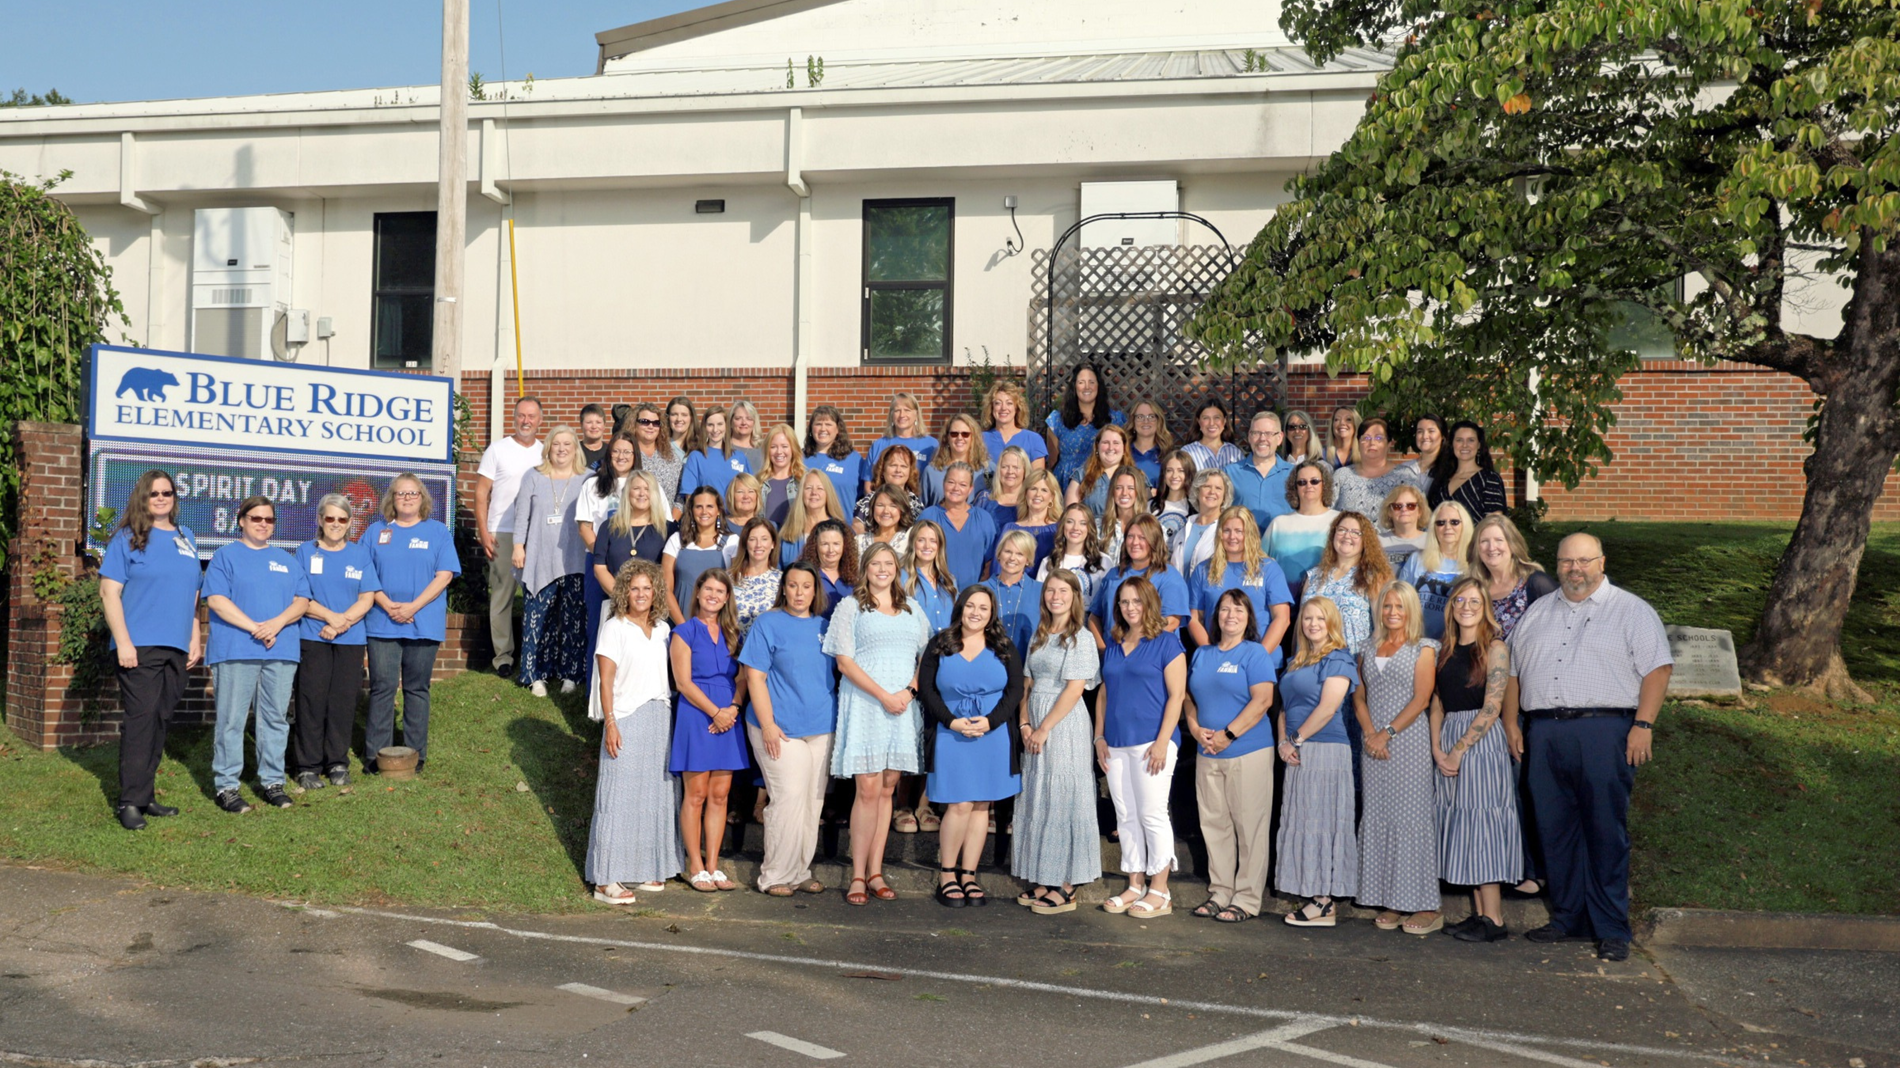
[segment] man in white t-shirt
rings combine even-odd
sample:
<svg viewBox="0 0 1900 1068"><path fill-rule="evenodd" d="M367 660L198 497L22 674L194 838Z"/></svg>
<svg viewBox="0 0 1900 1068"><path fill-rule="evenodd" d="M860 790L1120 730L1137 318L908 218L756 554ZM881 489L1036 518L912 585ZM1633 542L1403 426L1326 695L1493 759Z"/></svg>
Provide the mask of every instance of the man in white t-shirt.
<svg viewBox="0 0 1900 1068"><path fill-rule="evenodd" d="M519 399L514 406L514 434L491 443L481 458L475 495L475 516L488 566L490 638L493 650L492 668L501 676L512 675L514 664L513 604L517 580L512 566L514 505L523 476L542 462L542 444L535 436L542 420L542 405L532 396Z"/></svg>

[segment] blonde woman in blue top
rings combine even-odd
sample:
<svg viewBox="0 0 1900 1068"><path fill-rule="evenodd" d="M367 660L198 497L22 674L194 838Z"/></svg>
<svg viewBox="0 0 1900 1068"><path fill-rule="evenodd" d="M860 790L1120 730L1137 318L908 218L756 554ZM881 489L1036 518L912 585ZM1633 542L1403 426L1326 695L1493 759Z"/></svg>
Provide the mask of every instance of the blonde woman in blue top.
<svg viewBox="0 0 1900 1068"><path fill-rule="evenodd" d="M1275 889L1312 900L1284 918L1292 926L1330 927L1336 925L1336 898L1356 894L1358 867L1352 745L1343 726L1350 713L1345 705L1359 682L1358 668L1347 644L1337 606L1325 596L1305 600L1300 609L1297 653L1279 682L1283 708L1279 730L1278 754L1287 765L1283 784Z"/></svg>
<svg viewBox="0 0 1900 1068"><path fill-rule="evenodd" d="M155 777L171 717L184 691L186 671L203 657L203 644L195 613L204 576L193 531L176 522L177 496L172 478L163 471L148 470L136 481L100 567L100 597L115 656L122 708L117 815L125 830L143 829L146 816L172 816L179 810L155 801Z"/></svg>
<svg viewBox="0 0 1900 1068"><path fill-rule="evenodd" d="M948 627L959 584L950 570L944 553L945 539L943 529L933 521L923 520L911 528L908 548L903 557L905 587L907 594L917 602L934 632Z"/></svg>
<svg viewBox="0 0 1900 1068"><path fill-rule="evenodd" d="M1273 701L1277 657L1261 645L1251 598L1243 590L1231 589L1218 594L1213 615L1217 628L1215 640L1196 649L1187 674L1190 699L1184 708L1189 735L1196 745L1195 788L1203 838L1208 853L1209 897L1190 914L1229 924L1258 916L1265 895L1274 766L1273 729L1266 716Z"/></svg>
<svg viewBox="0 0 1900 1068"><path fill-rule="evenodd" d="M994 612L1003 630L1010 638L1020 656L1026 650L1040 620L1042 583L1028 576L1028 566L1035 550L1035 538L1028 533L1019 530L1003 535L996 554L997 572L981 583L995 594Z"/></svg>
<svg viewBox="0 0 1900 1068"><path fill-rule="evenodd" d="M837 715L834 659L822 651L826 602L815 568L798 562L786 567L773 609L757 617L740 651L750 701L746 713L747 733L770 799L763 813L764 845L757 886L764 894L787 898L795 892L820 893L826 888L812 876L811 864L817 850L823 800L830 782L829 765Z"/></svg>
<svg viewBox="0 0 1900 1068"><path fill-rule="evenodd" d="M1116 813L1123 871L1128 875L1128 888L1103 903L1103 911L1143 918L1165 916L1172 912L1168 877L1175 864L1175 838L1167 806L1180 743L1179 723L1186 694L1187 663L1184 649L1176 633L1163 627L1161 600L1152 582L1136 573L1113 588L1114 625L1102 664L1102 692L1097 703L1094 745Z"/></svg>
<svg viewBox="0 0 1900 1068"><path fill-rule="evenodd" d="M849 526L850 520L836 493L834 481L830 475L818 469L808 469L800 482L798 491L789 505L785 519L779 528L781 565L789 564L800 559L809 538L819 525L829 519Z"/></svg>
<svg viewBox="0 0 1900 1068"><path fill-rule="evenodd" d="M1216 630L1212 625L1217 599L1228 590L1238 590L1248 597L1260 634L1259 639L1277 672L1282 660L1281 644L1290 625L1292 597L1285 576L1276 563L1264 553L1251 510L1242 504L1229 507L1220 517L1217 549L1212 557L1196 568L1187 583L1194 608L1187 627L1198 646L1212 644Z"/></svg>
<svg viewBox="0 0 1900 1068"><path fill-rule="evenodd" d="M1012 531L1021 531L1033 537L1034 549L1028 568L1029 573L1034 574L1043 560L1054 550L1057 526L1061 508L1060 497L1053 475L1045 471L1035 471L1024 488L1022 506L1016 510L1016 519L999 527L1000 535L1005 536Z"/></svg>
<svg viewBox="0 0 1900 1068"><path fill-rule="evenodd" d="M462 569L448 526L432 518L434 498L416 475L405 472L392 480L382 499L381 517L367 527L360 541L370 546L382 586L367 621L370 688L366 728L366 771L377 772L377 754L392 743L395 729L395 693L399 685L403 694L402 744L417 751L419 772L428 758L428 726L433 665L441 642L446 638L446 587Z"/></svg>
<svg viewBox="0 0 1900 1068"><path fill-rule="evenodd" d="M260 796L273 807L286 808L293 804L284 789L289 707L300 653L299 626L310 598L309 580L294 556L269 544L276 530L276 508L269 497L253 496L242 501L238 510L240 539L217 550L206 569L204 592L212 619L206 659L213 672L216 707L212 779L219 808L238 814L249 809L237 792L244 763L244 733L254 707L256 714L256 753Z"/></svg>
<svg viewBox="0 0 1900 1068"><path fill-rule="evenodd" d="M1421 551L1408 556L1398 570L1397 578L1415 587L1420 598L1426 636L1435 639L1444 638L1446 615L1451 587L1467 574L1467 560L1475 525L1469 513L1456 501L1444 501L1434 510L1425 546Z"/></svg>
<svg viewBox="0 0 1900 1068"><path fill-rule="evenodd" d="M990 456L999 457L1009 448L1018 448L1024 452L1027 463L1037 470L1047 469L1048 445L1035 430L1028 429L1029 409L1026 395L1019 383L1007 378L998 378L982 402L983 443Z"/></svg>
<svg viewBox="0 0 1900 1068"><path fill-rule="evenodd" d="M693 492L702 487L709 487L722 499L734 475L751 472L751 467L745 455L728 445L728 416L724 411L714 410L704 414L684 443L684 448L688 455L681 474L677 494L681 504L688 502Z"/></svg>
<svg viewBox="0 0 1900 1068"><path fill-rule="evenodd" d="M301 648L295 688L295 709L290 770L299 786L307 791L329 784L340 786L349 784L348 750L365 669L367 646L366 627L361 624L374 605L374 593L382 587L367 545L347 539L355 515L347 495L331 494L322 497L317 507L318 529L314 539L299 546L296 555L308 578L312 593L300 629Z"/></svg>
<svg viewBox="0 0 1900 1068"><path fill-rule="evenodd" d="M874 441L868 452L867 461L874 469L883 452L893 445L903 445L913 454L916 465L921 466L929 463L938 447L938 441L927 433L919 400L914 394L900 392L893 395L888 405L885 434ZM862 489L867 495L873 487L867 483Z"/></svg>

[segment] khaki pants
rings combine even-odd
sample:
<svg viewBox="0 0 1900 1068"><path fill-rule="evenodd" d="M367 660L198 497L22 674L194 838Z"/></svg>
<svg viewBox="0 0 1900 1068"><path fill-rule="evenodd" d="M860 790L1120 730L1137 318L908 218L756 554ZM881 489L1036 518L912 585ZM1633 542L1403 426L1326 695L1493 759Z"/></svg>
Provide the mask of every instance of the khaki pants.
<svg viewBox="0 0 1900 1068"><path fill-rule="evenodd" d="M495 670L515 663L515 638L513 630L513 608L517 583L512 561L514 542L512 532L494 533L495 555L488 563L486 570L489 589L489 631L493 653L491 665Z"/></svg>
<svg viewBox="0 0 1900 1068"><path fill-rule="evenodd" d="M1269 824L1272 805L1275 751L1268 747L1249 754L1225 759L1197 755L1195 771L1197 803L1208 860L1210 898L1219 906L1233 905L1258 916L1266 887L1270 855Z"/></svg>
<svg viewBox="0 0 1900 1068"><path fill-rule="evenodd" d="M784 738L777 761L767 755L761 729L748 723L745 729L770 797L764 812L764 850L757 885L761 892L777 885L797 885L812 879L811 864L817 849L822 805L830 780L829 769L833 735L828 733L801 738Z"/></svg>

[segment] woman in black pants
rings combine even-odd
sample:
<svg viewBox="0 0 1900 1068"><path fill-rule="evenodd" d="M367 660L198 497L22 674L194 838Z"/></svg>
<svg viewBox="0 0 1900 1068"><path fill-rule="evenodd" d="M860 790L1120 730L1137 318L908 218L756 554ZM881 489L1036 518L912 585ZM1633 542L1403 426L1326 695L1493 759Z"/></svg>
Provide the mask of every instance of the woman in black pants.
<svg viewBox="0 0 1900 1068"><path fill-rule="evenodd" d="M297 785L306 790L349 783L348 752L365 665L366 629L360 624L373 605L374 594L382 588L368 546L347 540L354 519L351 502L341 494L328 494L319 501L317 538L298 547L296 555L308 576L312 594L301 627L301 657L295 685L291 770Z"/></svg>
<svg viewBox="0 0 1900 1068"><path fill-rule="evenodd" d="M176 490L170 475L153 469L139 477L106 550L100 571L102 607L116 653L122 710L118 819L127 830L143 829L147 816L172 816L179 810L156 802L154 784L169 721L184 691L186 671L203 657L203 637L195 616L204 574L192 530L176 523Z"/></svg>

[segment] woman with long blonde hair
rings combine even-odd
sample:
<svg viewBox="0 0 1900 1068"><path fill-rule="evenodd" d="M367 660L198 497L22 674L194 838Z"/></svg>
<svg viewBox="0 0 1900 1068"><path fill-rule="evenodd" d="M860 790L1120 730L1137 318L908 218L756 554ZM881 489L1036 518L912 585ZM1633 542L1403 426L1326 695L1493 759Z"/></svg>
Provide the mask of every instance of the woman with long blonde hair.
<svg viewBox="0 0 1900 1068"><path fill-rule="evenodd" d="M1336 899L1356 894L1358 869L1352 745L1345 730L1346 702L1360 682L1357 667L1346 640L1338 607L1325 596L1312 596L1299 609L1297 655L1278 683L1283 707L1279 728L1278 754L1287 766L1283 779L1281 823L1275 851L1278 856L1275 884L1277 890L1311 900L1285 917L1289 926L1334 927Z"/></svg>
<svg viewBox="0 0 1900 1068"><path fill-rule="evenodd" d="M1100 655L1086 630L1084 589L1073 571L1057 568L1043 582L1038 625L1026 651L1026 698L1019 713L1023 744L1022 791L1016 810L1011 846L1011 874L1032 884L1017 901L1044 915L1074 911L1074 887L1098 880L1102 874L1095 782L1090 766L1092 725L1082 696L1100 677Z"/></svg>
<svg viewBox="0 0 1900 1068"><path fill-rule="evenodd" d="M1381 590L1372 635L1359 652L1359 669L1364 685L1354 693L1352 711L1361 731L1360 842L1357 903L1382 909L1374 924L1383 931L1401 927L1405 933L1422 936L1441 928L1436 821L1434 817L1431 730L1425 716L1432 704L1440 643L1424 636L1420 603L1414 588L1395 580Z"/></svg>
<svg viewBox="0 0 1900 1068"><path fill-rule="evenodd" d="M972 500L987 489L993 472L991 455L985 449L977 420L967 413L955 413L947 419L937 448L920 473L921 497L926 507L942 502L944 477L952 464L960 462L968 464L974 473Z"/></svg>
<svg viewBox="0 0 1900 1068"><path fill-rule="evenodd" d="M1474 525L1469 513L1458 502L1444 501L1434 510L1424 549L1406 557L1398 571L1397 578L1413 586L1420 597L1426 637L1442 638L1445 632L1445 610L1448 604L1451 586L1467 573L1467 563Z"/></svg>
<svg viewBox="0 0 1900 1068"><path fill-rule="evenodd" d="M795 432L791 426L781 423L766 430L762 448L763 462L758 474L764 493L761 513L777 526L782 525L806 470Z"/></svg>
<svg viewBox="0 0 1900 1068"><path fill-rule="evenodd" d="M1196 567L1187 580L1192 608L1188 630L1199 646L1212 643L1217 632L1214 624L1218 598L1227 591L1236 590L1248 596L1259 631L1258 637L1277 671L1281 662L1280 646L1290 625L1293 599L1285 576L1277 563L1265 553L1252 511L1244 505L1232 505L1220 514L1217 530L1217 548L1211 557Z"/></svg>
<svg viewBox="0 0 1900 1068"><path fill-rule="evenodd" d="M1012 379L998 378L982 400L981 411L983 431L982 442L989 455L999 457L1008 447L1022 449L1030 467L1039 471L1047 468L1048 447L1039 434L1027 427L1031 420L1027 398L1021 385Z"/></svg>
<svg viewBox="0 0 1900 1068"><path fill-rule="evenodd" d="M586 676L584 637L586 633L583 580L588 550L577 528L577 509L586 491L587 473L581 466L580 438L572 428L558 425L546 438L543 463L523 476L514 507L513 564L520 572L525 595L518 680L537 696L546 696L549 679L559 679L563 694L573 692Z"/></svg>
<svg viewBox="0 0 1900 1068"><path fill-rule="evenodd" d="M595 658L595 685L590 694L589 718L604 724L594 805L585 859L585 878L594 888L594 900L616 905L635 904L635 890L658 891L684 868L673 778L668 772L669 739L673 717L668 686L668 647L670 636L662 593L664 579L657 564L641 559L628 559L613 576L610 617L602 626Z"/></svg>

